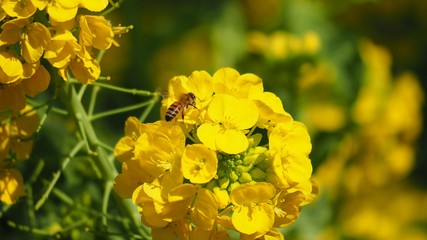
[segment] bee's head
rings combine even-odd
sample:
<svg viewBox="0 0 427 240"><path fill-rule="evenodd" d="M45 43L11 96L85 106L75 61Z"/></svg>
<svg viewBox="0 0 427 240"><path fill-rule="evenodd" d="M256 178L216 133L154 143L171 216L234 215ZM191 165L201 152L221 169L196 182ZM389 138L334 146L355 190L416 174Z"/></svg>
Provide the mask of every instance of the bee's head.
<svg viewBox="0 0 427 240"><path fill-rule="evenodd" d="M195 98L197 97L193 94L195 93L189 92L188 94L191 98L193 100L197 99Z"/></svg>

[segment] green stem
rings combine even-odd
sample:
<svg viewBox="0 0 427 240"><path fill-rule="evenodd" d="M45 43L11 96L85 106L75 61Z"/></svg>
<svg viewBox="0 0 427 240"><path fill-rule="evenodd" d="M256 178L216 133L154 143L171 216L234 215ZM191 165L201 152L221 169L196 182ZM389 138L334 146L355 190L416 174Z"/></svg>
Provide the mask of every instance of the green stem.
<svg viewBox="0 0 427 240"><path fill-rule="evenodd" d="M125 2L123 1L125 0L120 0L117 2L111 7L107 10L101 14L99 15L104 16L105 16L109 14L120 7L121 3Z"/></svg>
<svg viewBox="0 0 427 240"><path fill-rule="evenodd" d="M103 224L106 229L107 227L107 217L106 219L108 206L109 199L111 195L111 191L113 187L113 183L112 181L108 181L106 182L105 183L105 189L102 204L102 214L103 212L102 220L102 224Z"/></svg>
<svg viewBox="0 0 427 240"><path fill-rule="evenodd" d="M154 95L154 97L148 102L150 103L146 108L139 118L141 122L145 122L146 119L149 113L150 113L154 106L157 102L159 99L159 95Z"/></svg>
<svg viewBox="0 0 427 240"><path fill-rule="evenodd" d="M88 111L88 116L92 117L94 111L97 95L98 97L98 91L99 93L100 87L99 86L95 86L92 88L92 92L89 104Z"/></svg>
<svg viewBox="0 0 427 240"><path fill-rule="evenodd" d="M86 111L77 96L77 94L72 84L65 84L60 95L63 101L68 107L72 116L74 116L76 121L80 122L85 133L90 147L95 156L93 159L96 165L101 172L104 182L113 181L118 174L118 173L112 162L108 161L108 156L104 148L100 145L95 131ZM135 207L132 202L126 201L117 196L115 199L117 202L119 208L123 209L124 213L129 216L134 226L144 238L149 239L149 230L141 224L139 217L134 215L135 211ZM115 196L118 194L112 194Z"/></svg>
<svg viewBox="0 0 427 240"><path fill-rule="evenodd" d="M147 96L152 96L159 95L158 93L154 92L147 91L143 90L135 89L131 89L119 87L112 85L100 82L96 82L92 85L97 86L99 86L103 88L109 89L120 92L127 93L134 95Z"/></svg>
<svg viewBox="0 0 427 240"><path fill-rule="evenodd" d="M93 121L97 119L121 113L130 111L144 107L152 103L149 100L148 102L144 102L128 106L111 110L95 114L90 118L90 121Z"/></svg>
<svg viewBox="0 0 427 240"><path fill-rule="evenodd" d="M73 148L69 154L64 160L61 166L60 170L53 174L53 178L45 192L36 204L35 207L36 212L44 203L48 198L50 194L56 183L61 175L61 172L64 171L71 159L72 158L80 151L84 144L84 143L85 142L81 141Z"/></svg>
<svg viewBox="0 0 427 240"><path fill-rule="evenodd" d="M17 224L15 222L8 220L10 221L7 221L8 226L15 228L22 231L31 232L31 233L43 236L52 236L52 232L51 234L49 231L42 229L37 229L28 227L28 226Z"/></svg>

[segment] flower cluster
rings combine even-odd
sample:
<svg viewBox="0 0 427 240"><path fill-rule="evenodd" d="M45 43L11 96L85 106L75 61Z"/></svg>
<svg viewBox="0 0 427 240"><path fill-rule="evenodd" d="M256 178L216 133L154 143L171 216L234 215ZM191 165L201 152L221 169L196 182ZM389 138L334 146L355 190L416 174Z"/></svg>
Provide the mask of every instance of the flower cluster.
<svg viewBox="0 0 427 240"><path fill-rule="evenodd" d="M312 165L308 156L311 150L310 138L304 125L296 121L284 110L281 100L273 93L264 91L262 80L254 74L242 74L231 68L221 68L212 76L204 71L194 71L190 77L178 76L170 80L168 97L163 100L161 113L165 114L166 109L181 110L172 121L161 120L154 123L143 124L132 116L127 120L125 126L125 135L115 146L115 156L122 164L122 173L116 177L114 188L123 198L131 198L140 210L142 222L152 228L153 239L230 239L229 232L234 231L240 233L240 239L283 239L282 235L276 228L284 227L294 222L300 213L300 208L314 199L317 189L311 181ZM196 95L195 104L183 100L188 92Z"/></svg>
<svg viewBox="0 0 427 240"><path fill-rule="evenodd" d="M12 167L13 163L17 160L24 160L29 158L33 143L32 136L38 127L39 119L37 112L27 105L19 114L12 114L9 116L0 116L0 201L1 201L7 204L12 204L16 202L17 198L25 194L23 186L23 179L21 173Z"/></svg>
<svg viewBox="0 0 427 240"><path fill-rule="evenodd" d="M46 68L56 68L63 79L67 80L69 72L81 83L92 83L100 76L100 67L93 55L93 49L106 50L112 45L114 34L111 24L102 16L82 15L77 15L78 9L83 8L90 11L98 12L106 8L108 4L108 0L91 1L87 0L76 0L72 1L60 0L45 1L39 0L5 0L0 2L0 20L2 21L0 37L0 111L11 110L18 112L26 106L25 95L34 96L46 90L50 81L50 73ZM47 67L40 63L42 58L46 59L51 66Z"/></svg>

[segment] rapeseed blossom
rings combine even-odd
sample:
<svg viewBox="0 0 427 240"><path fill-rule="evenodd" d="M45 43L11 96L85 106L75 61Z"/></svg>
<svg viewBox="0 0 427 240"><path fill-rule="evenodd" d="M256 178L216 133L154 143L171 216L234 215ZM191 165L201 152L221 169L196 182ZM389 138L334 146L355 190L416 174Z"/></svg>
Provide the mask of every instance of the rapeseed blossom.
<svg viewBox="0 0 427 240"><path fill-rule="evenodd" d="M23 184L23 178L21 174L17 169L13 168L13 163L19 160L25 160L29 158L33 144L32 136L38 127L39 122L39 118L35 110L34 110L28 105L18 114L11 114L8 116L0 116L0 201L1 201L7 204L12 204L16 202L19 197L25 195Z"/></svg>
<svg viewBox="0 0 427 240"><path fill-rule="evenodd" d="M71 76L84 84L94 83L100 76L100 66L95 57L96 51L108 49L114 42L114 34L112 25L102 16L85 15L79 14L79 8L94 12L99 12L105 9L110 2L106 0L95 1L91 0L54 0L50 1L38 0L5 0L0 2L0 8L2 23L0 37L0 112L10 110L18 114L26 105L26 96L34 96L44 91L48 88L52 74L58 74L62 79L66 80ZM44 59L48 60L49 64L40 60Z"/></svg>
<svg viewBox="0 0 427 240"><path fill-rule="evenodd" d="M317 187L311 180L312 166L308 156L311 150L310 138L304 125L292 119L291 115L285 111L281 100L273 93L264 91L261 78L253 74L241 74L233 68L223 68L211 75L204 71L195 71L189 77L179 76L172 78L169 84L169 96L162 101L162 116L169 106L180 99L182 94L192 93L197 97L195 106L187 106L183 103L183 114L179 114L171 121L160 120L153 123L141 123L134 117L129 117L125 124L125 136L116 144L115 155L122 164L122 173L116 177L114 187L117 193L124 198L130 198L138 206L142 222L152 229L153 239L231 239L228 232L235 231L240 234L240 239L284 239L282 234L276 228L286 227L296 220L303 205L310 203L317 193Z"/></svg>

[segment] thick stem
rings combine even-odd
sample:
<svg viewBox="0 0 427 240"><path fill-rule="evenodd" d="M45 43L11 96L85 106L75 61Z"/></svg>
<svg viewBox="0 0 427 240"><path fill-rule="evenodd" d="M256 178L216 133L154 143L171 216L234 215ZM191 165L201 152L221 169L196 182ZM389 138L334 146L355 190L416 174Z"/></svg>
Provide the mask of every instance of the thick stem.
<svg viewBox="0 0 427 240"><path fill-rule="evenodd" d="M118 173L112 162L108 160L108 156L105 150L100 144L95 131L86 111L81 102L74 88L71 84L64 84L60 95L62 100L68 106L69 111L81 127L80 130L84 131L81 135L85 135L90 151L94 157L94 161L101 173L104 184L109 182L111 184ZM149 234L147 229L143 227L138 216L133 213L137 213L136 208L131 202L122 199L115 194L114 194L116 202L123 211L129 216L135 227L143 237L149 239Z"/></svg>

